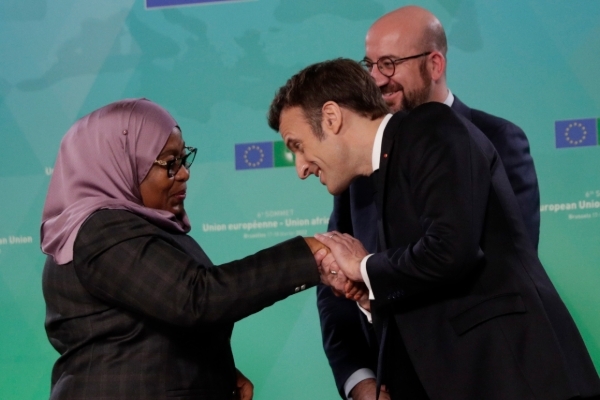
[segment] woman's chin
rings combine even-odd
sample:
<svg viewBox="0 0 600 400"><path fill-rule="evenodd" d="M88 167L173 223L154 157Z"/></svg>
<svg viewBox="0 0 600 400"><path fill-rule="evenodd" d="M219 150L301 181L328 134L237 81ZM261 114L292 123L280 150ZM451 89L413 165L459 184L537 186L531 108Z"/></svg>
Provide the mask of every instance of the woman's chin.
<svg viewBox="0 0 600 400"><path fill-rule="evenodd" d="M183 203L181 203L176 206L172 207L168 210L176 216L176 218L182 220L185 215L185 211Z"/></svg>

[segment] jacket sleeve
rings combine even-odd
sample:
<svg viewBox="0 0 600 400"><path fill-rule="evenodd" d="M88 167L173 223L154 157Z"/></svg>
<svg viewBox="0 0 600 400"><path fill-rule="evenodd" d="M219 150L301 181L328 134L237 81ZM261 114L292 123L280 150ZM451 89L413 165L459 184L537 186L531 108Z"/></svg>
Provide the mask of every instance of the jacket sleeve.
<svg viewBox="0 0 600 400"><path fill-rule="evenodd" d="M319 275L311 252L303 238L292 239L242 259L214 267L207 258L204 264L191 257L165 232L132 213L120 210L107 210L95 213L84 223L75 242L73 263L78 277L84 287L93 295L110 304L172 324L185 326L234 322L260 310L301 290L316 285L319 281Z"/></svg>
<svg viewBox="0 0 600 400"><path fill-rule="evenodd" d="M321 325L323 346L335 379L336 385L341 397L345 399L344 386L352 374L361 369L368 369L374 373L376 369L377 348L373 331L366 321L361 321L362 316L355 302L341 297L336 297L328 286L320 284L317 288L317 303Z"/></svg>
<svg viewBox="0 0 600 400"><path fill-rule="evenodd" d="M317 305L321 327L323 347L333 373L337 388L341 397L345 399L344 386L352 374L361 369L368 369L375 372L376 366L376 351L372 347L375 338L361 319L361 314L355 302L341 297L336 297L329 287L319 283L317 287ZM344 233L353 234L351 217L350 198L350 193L347 189L340 195L334 197L334 205L328 228L329 231L335 230Z"/></svg>
<svg viewBox="0 0 600 400"><path fill-rule="evenodd" d="M488 136L497 150L518 203L528 234L533 246L537 250L539 241L540 223L540 197L537 176L528 140L523 130L511 122L498 118L486 124L483 112L473 112L473 120L485 133L491 132Z"/></svg>

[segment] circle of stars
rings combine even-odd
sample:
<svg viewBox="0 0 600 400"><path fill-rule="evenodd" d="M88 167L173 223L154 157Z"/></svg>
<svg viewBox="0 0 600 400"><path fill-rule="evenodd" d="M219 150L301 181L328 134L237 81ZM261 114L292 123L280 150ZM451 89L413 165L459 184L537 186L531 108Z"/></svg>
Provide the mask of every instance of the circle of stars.
<svg viewBox="0 0 600 400"><path fill-rule="evenodd" d="M251 167L256 167L260 165L263 162L264 158L264 153L262 149L258 146L254 145L250 145L245 151L243 157L246 164ZM253 151L254 150L255 150L259 152L259 157L258 161L254 162L251 162L248 158L249 153Z"/></svg>
<svg viewBox="0 0 600 400"><path fill-rule="evenodd" d="M578 122L573 122L569 124L565 130L564 135L566 140L572 145L578 145L582 143L583 143L587 136L587 131L584 125ZM582 135L580 139L578 140L572 139L569 134L570 130L575 127L579 127L582 131Z"/></svg>

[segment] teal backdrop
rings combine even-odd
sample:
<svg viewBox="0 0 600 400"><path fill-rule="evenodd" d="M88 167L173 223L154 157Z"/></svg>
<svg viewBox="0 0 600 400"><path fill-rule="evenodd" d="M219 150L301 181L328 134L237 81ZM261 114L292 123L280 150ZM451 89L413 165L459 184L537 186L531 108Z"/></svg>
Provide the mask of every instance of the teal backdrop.
<svg viewBox="0 0 600 400"><path fill-rule="evenodd" d="M61 137L76 119L109 102L128 97L147 97L166 107L180 123L187 143L199 148L185 205L193 223L192 233L216 263L237 259L294 235L308 235L325 230L333 199L315 179L300 181L292 167L236 169L235 144L276 141L280 138L267 127L265 115L275 91L288 77L310 63L337 57L362 58L365 31L376 18L406 2L387 0L261 0L147 9L143 0L1 0L0 5L0 399L43 399L49 396L51 367L57 355L46 339L43 325L45 314L40 278L44 260L38 245L41 212ZM600 108L600 1L497 0L427 0L419 3L439 16L449 37L448 78L451 90L469 105L509 119L522 127L529 138L540 181L542 220L539 256L575 319L598 369L600 365L600 149L597 136ZM336 399L338 395L322 348L314 289L294 296L236 324L232 341L238 366L255 383L256 399ZM559 121L587 119L567 126Z"/></svg>

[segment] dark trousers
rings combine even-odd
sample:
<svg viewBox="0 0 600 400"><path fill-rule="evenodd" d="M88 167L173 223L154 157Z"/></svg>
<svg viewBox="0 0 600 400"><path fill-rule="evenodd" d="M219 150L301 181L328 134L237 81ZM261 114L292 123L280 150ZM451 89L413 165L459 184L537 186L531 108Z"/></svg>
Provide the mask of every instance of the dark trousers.
<svg viewBox="0 0 600 400"><path fill-rule="evenodd" d="M420 381L415 371L400 334L394 321L389 322L385 350L382 381L386 386L391 396L392 400L429 400L425 390Z"/></svg>

